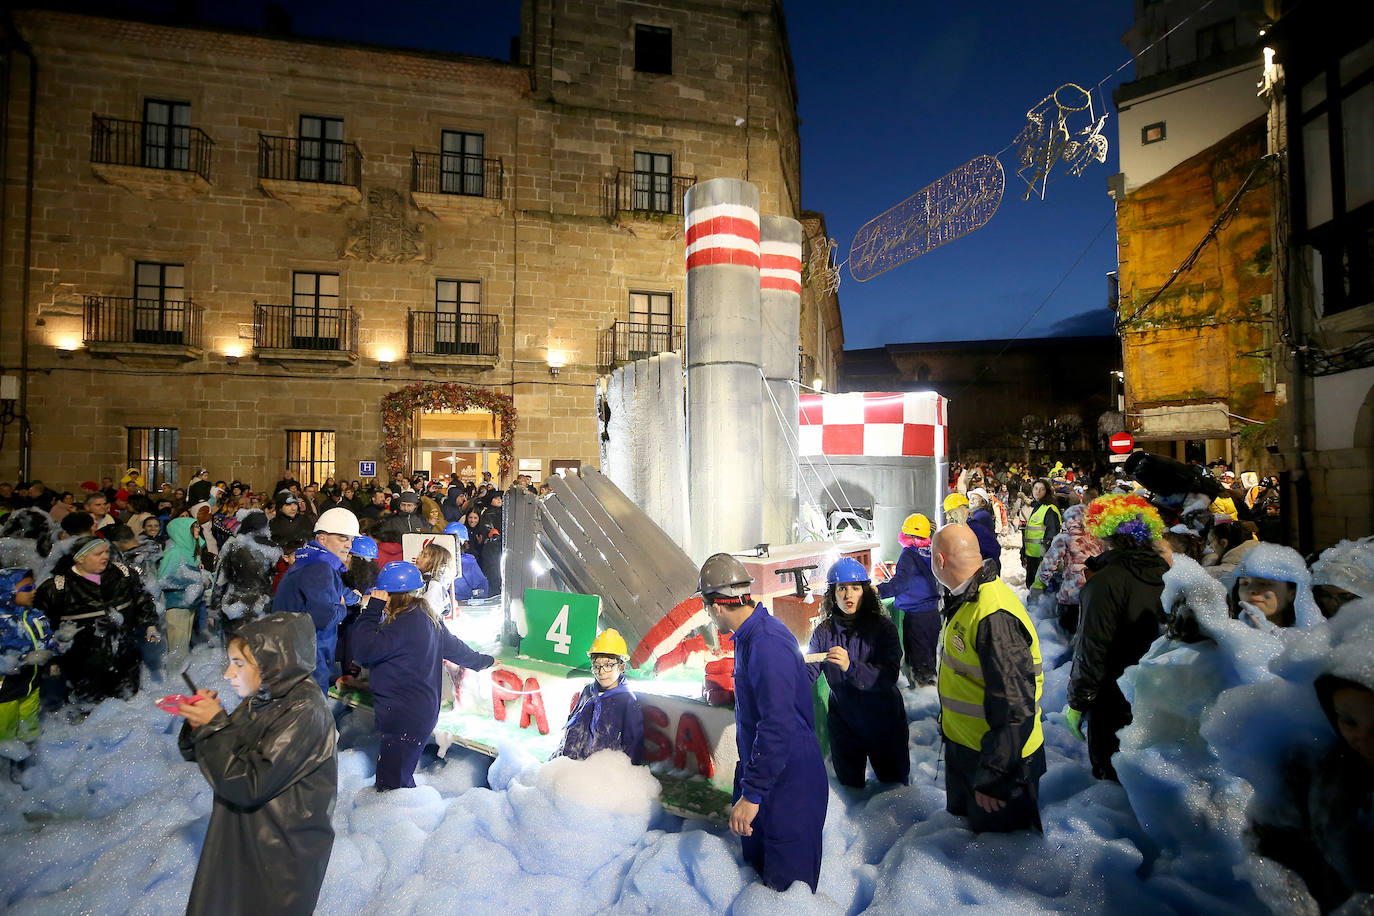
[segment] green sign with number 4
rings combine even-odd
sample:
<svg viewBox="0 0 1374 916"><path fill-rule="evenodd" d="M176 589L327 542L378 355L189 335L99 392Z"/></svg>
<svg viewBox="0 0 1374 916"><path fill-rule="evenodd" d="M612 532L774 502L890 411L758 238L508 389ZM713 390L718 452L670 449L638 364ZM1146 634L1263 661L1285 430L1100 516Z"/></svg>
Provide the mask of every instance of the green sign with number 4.
<svg viewBox="0 0 1374 916"><path fill-rule="evenodd" d="M524 607L528 633L521 639L520 654L527 657L577 667L586 667L589 663L587 654L596 635L601 599L597 596L532 589L526 589L524 593Z"/></svg>

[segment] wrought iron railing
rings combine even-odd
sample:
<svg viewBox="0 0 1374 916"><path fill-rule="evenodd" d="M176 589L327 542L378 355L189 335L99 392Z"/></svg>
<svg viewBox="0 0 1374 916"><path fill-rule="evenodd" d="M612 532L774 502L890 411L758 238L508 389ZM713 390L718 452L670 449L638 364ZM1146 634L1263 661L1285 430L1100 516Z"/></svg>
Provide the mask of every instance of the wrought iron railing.
<svg viewBox="0 0 1374 916"><path fill-rule="evenodd" d="M412 150L412 191L500 199L503 192L503 166L500 158L484 158L452 153L424 152Z"/></svg>
<svg viewBox="0 0 1374 916"><path fill-rule="evenodd" d="M201 347L202 310L189 300L179 301L103 296L86 296L84 305L83 338L86 343L160 344Z"/></svg>
<svg viewBox="0 0 1374 916"><path fill-rule="evenodd" d="M352 142L337 140L272 136L259 134L259 179L284 180L343 185L361 188L361 164L364 158L358 147Z"/></svg>
<svg viewBox="0 0 1374 916"><path fill-rule="evenodd" d="M209 181L213 142L201 129L185 125L172 125L154 122L125 120L92 115L91 162L95 163L194 172Z"/></svg>
<svg viewBox="0 0 1374 916"><path fill-rule="evenodd" d="M408 315L408 351L414 355L452 355L499 356L499 316L490 315L411 310Z"/></svg>
<svg viewBox="0 0 1374 916"><path fill-rule="evenodd" d="M685 326L618 321L602 333L599 348L599 367L610 368L628 362L649 357L665 352L682 352L685 333Z"/></svg>
<svg viewBox="0 0 1374 916"><path fill-rule="evenodd" d="M618 213L628 211L647 214L680 215L684 214L684 197L687 189L696 183L696 177L677 176L645 171L628 171L618 170L614 176L606 179L604 189L606 216L613 217Z"/></svg>
<svg viewBox="0 0 1374 916"><path fill-rule="evenodd" d="M259 349L276 349L336 352L356 355L358 340L358 316L351 308L318 308L298 306L262 304L254 302L254 348Z"/></svg>

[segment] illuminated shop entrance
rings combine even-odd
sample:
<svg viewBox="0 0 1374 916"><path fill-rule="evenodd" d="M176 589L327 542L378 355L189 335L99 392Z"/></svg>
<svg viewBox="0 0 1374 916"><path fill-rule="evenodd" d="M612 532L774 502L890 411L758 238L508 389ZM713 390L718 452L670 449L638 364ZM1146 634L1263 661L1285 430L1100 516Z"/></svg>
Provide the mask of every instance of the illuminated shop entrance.
<svg viewBox="0 0 1374 916"><path fill-rule="evenodd" d="M411 465L416 471L427 472L431 479L457 471L463 481L481 482L483 471L489 471L496 479L499 470L500 422L494 414L479 409L460 412L416 411Z"/></svg>

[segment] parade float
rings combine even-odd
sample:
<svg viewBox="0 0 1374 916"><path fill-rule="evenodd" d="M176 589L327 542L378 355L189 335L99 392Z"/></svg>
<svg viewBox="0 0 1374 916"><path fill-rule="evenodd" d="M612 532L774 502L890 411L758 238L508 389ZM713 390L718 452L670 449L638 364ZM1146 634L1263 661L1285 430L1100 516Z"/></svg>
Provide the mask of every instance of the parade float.
<svg viewBox="0 0 1374 916"><path fill-rule="evenodd" d="M486 672L452 670L453 697L446 701L433 737L442 752L454 744L491 755L515 746L543 760L556 752L567 716L592 675L587 651L599 631L612 626L625 638L631 653L626 676L645 713L645 760L663 786L663 806L685 816L724 819L729 809L735 762L732 644L712 627L696 589L699 563L716 551L734 552L754 577L753 596L787 625L803 648L817 619L825 572L843 555L870 567L897 558L896 534L905 515L919 510L938 522L945 470L947 401L934 392L803 393L797 377L802 250L802 226L792 219L758 215L758 190L743 180L717 179L691 187L686 200L687 361L674 352L652 355L616 369L598 383L596 409L601 435L601 467L552 478L545 498L513 487L503 501L502 594L497 598L464 603L446 624L466 643L497 658ZM369 705L363 684L330 693L356 705ZM862 519L868 524L831 525L835 518Z"/></svg>

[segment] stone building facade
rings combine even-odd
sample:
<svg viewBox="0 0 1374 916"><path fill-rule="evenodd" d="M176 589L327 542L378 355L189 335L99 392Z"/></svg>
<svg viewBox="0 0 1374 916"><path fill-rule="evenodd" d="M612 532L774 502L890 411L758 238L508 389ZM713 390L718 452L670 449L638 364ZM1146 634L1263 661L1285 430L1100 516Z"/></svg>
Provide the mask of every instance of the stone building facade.
<svg viewBox="0 0 1374 916"><path fill-rule="evenodd" d="M388 433L405 469L497 471L504 432L508 459L538 479L558 464L597 461L594 389L598 376L620 360L680 347L686 307L681 197L693 179L743 177L760 187L763 212L801 217L795 82L779 1L666 2L647 7L616 0L525 0L518 54L509 61L25 9L15 13L7 52L0 356L16 415L0 451L3 467L65 486L142 461L148 470L186 483L197 467L265 486L292 462L301 477L358 476L358 461L375 461L385 477ZM384 424L380 401L417 384L440 410L402 417L407 436ZM513 439L483 403L507 397L517 414ZM838 326L838 302L822 294L819 327ZM814 330L802 351L840 346Z"/></svg>

